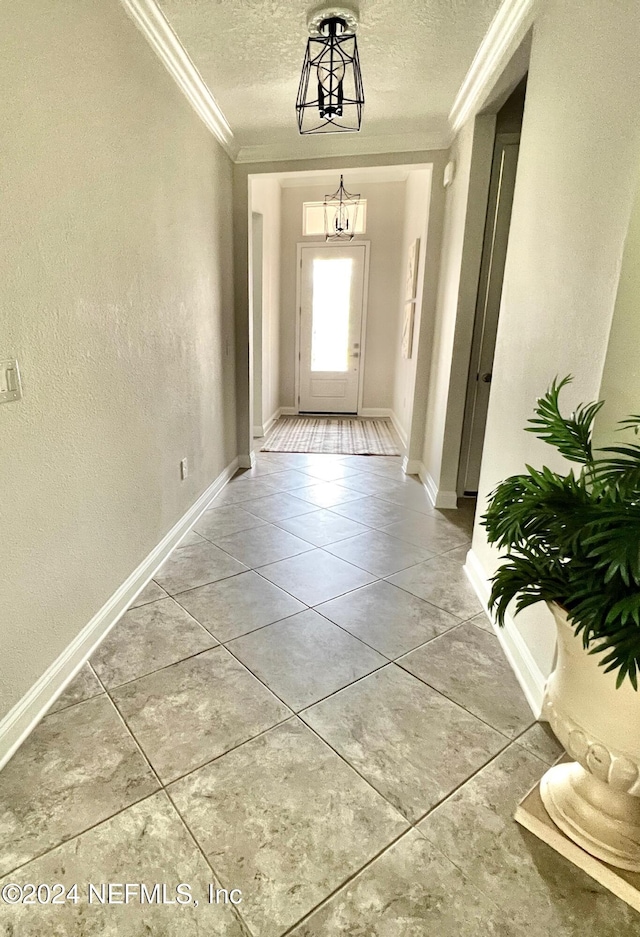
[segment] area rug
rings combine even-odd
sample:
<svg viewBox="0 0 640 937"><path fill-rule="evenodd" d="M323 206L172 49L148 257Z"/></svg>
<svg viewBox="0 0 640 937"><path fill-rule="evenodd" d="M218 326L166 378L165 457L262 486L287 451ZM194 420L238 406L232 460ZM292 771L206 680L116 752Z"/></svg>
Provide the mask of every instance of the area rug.
<svg viewBox="0 0 640 937"><path fill-rule="evenodd" d="M396 456L400 454L393 436L389 422L383 419L362 419L335 417L292 416L279 418L268 435L261 451L286 452L324 453Z"/></svg>

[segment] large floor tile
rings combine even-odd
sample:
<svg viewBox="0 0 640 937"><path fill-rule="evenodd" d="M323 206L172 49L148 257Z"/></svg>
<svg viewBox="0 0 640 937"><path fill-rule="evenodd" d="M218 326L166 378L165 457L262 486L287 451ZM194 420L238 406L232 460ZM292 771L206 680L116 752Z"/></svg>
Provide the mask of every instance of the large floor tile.
<svg viewBox="0 0 640 937"><path fill-rule="evenodd" d="M308 513L316 509L315 505L296 496L286 493L276 492L268 496L246 502L245 506L248 511L270 522L276 522L282 519L293 517Z"/></svg>
<svg viewBox="0 0 640 937"><path fill-rule="evenodd" d="M449 612L461 620L466 620L477 614L483 608L463 569L463 565L466 555L466 548L451 550L451 552L437 556L423 563L402 571L390 577L389 581Z"/></svg>
<svg viewBox="0 0 640 937"><path fill-rule="evenodd" d="M191 530L184 536L178 545L176 549L180 549L187 546L191 546L199 543L203 543L206 538L204 538L194 530Z"/></svg>
<svg viewBox="0 0 640 937"><path fill-rule="evenodd" d="M290 595L254 572L251 571L180 594L177 600L187 611L219 640L225 642L301 611L306 607Z"/></svg>
<svg viewBox="0 0 640 937"><path fill-rule="evenodd" d="M277 526L266 524L256 529L239 532L226 537L217 538L215 542L222 549L249 567L254 568L305 552L312 549L312 545Z"/></svg>
<svg viewBox="0 0 640 937"><path fill-rule="evenodd" d="M54 704L49 710L49 714L63 710L69 706L82 701L99 695L104 692L104 688L89 664L85 663Z"/></svg>
<svg viewBox="0 0 640 937"><path fill-rule="evenodd" d="M358 471L337 460L332 460L327 462L312 464L305 466L303 470L308 475L317 480L326 481L335 481L339 482L343 479L356 475Z"/></svg>
<svg viewBox="0 0 640 937"><path fill-rule="evenodd" d="M495 630L492 623L485 611L483 611L469 620L473 622L473 624L490 634L495 635Z"/></svg>
<svg viewBox="0 0 640 937"><path fill-rule="evenodd" d="M249 932L241 923L232 907L207 903L208 884L214 880L210 868L164 792L159 792L28 864L10 878L17 883L62 883L67 891L77 882L77 903L3 906L0 925L0 932L7 937L102 937L140 937L147 934L156 937L249 937ZM155 883L167 883L167 898L176 898L175 886L179 883L190 883L192 898L198 905L183 907L141 902L139 885L144 884L150 894ZM95 884L98 894L105 883L136 883L130 891L130 903L124 906L88 900L88 882ZM123 885L113 892L114 898L124 899Z"/></svg>
<svg viewBox="0 0 640 937"><path fill-rule="evenodd" d="M485 763L506 744L504 737L394 664L389 665L303 712L302 718L315 730L381 793L412 821L416 820Z"/></svg>
<svg viewBox="0 0 640 937"><path fill-rule="evenodd" d="M291 453L262 451L256 453L257 462L258 466L263 465L267 465L271 467L276 467L278 471L288 470L292 469L301 470L309 464L309 454L303 453Z"/></svg>
<svg viewBox="0 0 640 937"><path fill-rule="evenodd" d="M342 455L340 459L341 464L360 472L361 471L379 472L388 469L401 469L402 461L402 456L370 456Z"/></svg>
<svg viewBox="0 0 640 937"><path fill-rule="evenodd" d="M244 480L250 480L256 478L266 478L268 475L278 473L292 466L275 464L264 457L268 454L258 452L255 453L256 457L256 464L251 468L244 469L239 469L234 477L233 481Z"/></svg>
<svg viewBox="0 0 640 937"><path fill-rule="evenodd" d="M429 551L389 536L379 530L370 530L355 537L326 546L327 551L380 577L384 577L429 559L432 555Z"/></svg>
<svg viewBox="0 0 640 937"><path fill-rule="evenodd" d="M521 735L517 739L517 744L525 748L550 766L554 764L564 753L564 750L547 722L536 722Z"/></svg>
<svg viewBox="0 0 640 937"><path fill-rule="evenodd" d="M498 639L469 622L446 633L428 644L413 651L398 661L400 665L504 734L513 738L533 723L534 717L515 676L501 649Z"/></svg>
<svg viewBox="0 0 640 937"><path fill-rule="evenodd" d="M450 521L436 513L429 515L425 514L419 515L410 520L397 522L383 529L386 533L409 543L425 548L433 554L443 553L469 542L470 538L466 530L461 529Z"/></svg>
<svg viewBox="0 0 640 937"><path fill-rule="evenodd" d="M415 830L411 830L291 933L291 937L433 937L523 937L522 932L514 929L503 912L475 888L449 860Z"/></svg>
<svg viewBox="0 0 640 937"><path fill-rule="evenodd" d="M398 484L393 488L382 492L378 495L383 499L420 513L427 514L434 514L434 509L432 503L425 489L419 481L410 479L404 484Z"/></svg>
<svg viewBox="0 0 640 937"><path fill-rule="evenodd" d="M131 603L130 608L135 608L153 601L156 601L160 599L167 598L168 593L153 580L151 580L141 591L133 602Z"/></svg>
<svg viewBox="0 0 640 937"><path fill-rule="evenodd" d="M475 521L477 513L477 497L462 497L457 500L457 509L436 509L435 514L449 521L454 524L461 530L465 531L471 541Z"/></svg>
<svg viewBox="0 0 640 937"><path fill-rule="evenodd" d="M171 595L234 575L246 570L245 566L211 543L207 542L174 551L153 578Z"/></svg>
<svg viewBox="0 0 640 937"><path fill-rule="evenodd" d="M368 472L362 472L355 475L346 477L343 482L344 486L362 494L362 495L377 496L385 492L393 492L401 481L397 478L391 478L387 476Z"/></svg>
<svg viewBox="0 0 640 937"><path fill-rule="evenodd" d="M317 611L347 630L388 657L394 659L458 624L457 619L440 609L385 581L378 581L318 606Z"/></svg>
<svg viewBox="0 0 640 937"><path fill-rule="evenodd" d="M404 472L400 461L392 463L382 463L377 460L371 460L359 468L359 471L373 473L390 479L399 483L403 483L408 477Z"/></svg>
<svg viewBox="0 0 640 937"><path fill-rule="evenodd" d="M203 651L215 645L217 641L172 598L167 598L127 612L107 635L92 657L91 663L104 685L110 688L122 684Z"/></svg>
<svg viewBox="0 0 640 937"><path fill-rule="evenodd" d="M243 890L242 914L253 932L260 937L278 937L405 829L404 819L334 753L296 719L270 731L171 786L170 794L226 887L236 886Z"/></svg>
<svg viewBox="0 0 640 937"><path fill-rule="evenodd" d="M212 508L242 503L249 500L261 498L272 494L275 490L267 483L269 475L258 478L244 478L237 476L217 494L211 506Z"/></svg>
<svg viewBox="0 0 640 937"><path fill-rule="evenodd" d="M419 829L448 856L477 887L506 910L527 936L534 937L630 937L640 932L640 915L511 819L516 805L546 770L546 766L534 756L513 743L508 749L488 765L420 823Z"/></svg>
<svg viewBox="0 0 640 937"><path fill-rule="evenodd" d="M234 640L228 645L229 649L279 697L293 709L297 711L325 697L386 663L385 658L314 611L308 610Z"/></svg>
<svg viewBox="0 0 640 937"><path fill-rule="evenodd" d="M264 525L266 521L248 512L239 505L227 505L229 506L214 507L206 511L195 524L195 529L207 539L213 541L220 537L227 536L238 532L255 528Z"/></svg>
<svg viewBox="0 0 640 937"><path fill-rule="evenodd" d="M0 874L4 874L157 790L158 783L107 696L99 696L47 716L36 728L0 773Z"/></svg>
<svg viewBox="0 0 640 937"><path fill-rule="evenodd" d="M366 526L341 516L330 510L321 509L302 516L279 521L278 526L319 547L355 536L368 530Z"/></svg>
<svg viewBox="0 0 640 937"><path fill-rule="evenodd" d="M332 453L299 453L301 460L298 467L303 471L311 467L322 466L330 464L341 464L343 459L342 454Z"/></svg>
<svg viewBox="0 0 640 937"><path fill-rule="evenodd" d="M372 581L374 577L362 570L331 555L323 550L319 549L260 568L260 574L281 587L307 605L312 606L328 600Z"/></svg>
<svg viewBox="0 0 640 937"><path fill-rule="evenodd" d="M331 509L340 515L372 528L380 528L397 521L410 519L415 515L410 511L399 506L373 497L363 497L356 501L336 505Z"/></svg>
<svg viewBox="0 0 640 937"><path fill-rule="evenodd" d="M129 683L113 691L113 699L163 782L167 782L199 766L286 718L291 712L223 648L218 647Z"/></svg>
<svg viewBox="0 0 640 937"><path fill-rule="evenodd" d="M269 486L276 490L284 491L293 490L309 486L315 484L317 480L305 473L294 469L289 469L278 473L270 474L266 480Z"/></svg>
<svg viewBox="0 0 640 937"><path fill-rule="evenodd" d="M322 508L329 508L335 505L346 503L357 500L363 497L363 493L355 491L335 482L320 482L304 488L296 490L296 497L300 498Z"/></svg>

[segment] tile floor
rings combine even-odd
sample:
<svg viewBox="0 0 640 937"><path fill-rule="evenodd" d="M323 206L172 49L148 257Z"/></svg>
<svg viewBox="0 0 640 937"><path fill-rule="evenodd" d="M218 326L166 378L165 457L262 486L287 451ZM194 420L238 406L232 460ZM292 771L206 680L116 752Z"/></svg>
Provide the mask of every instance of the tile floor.
<svg viewBox="0 0 640 937"><path fill-rule="evenodd" d="M433 510L420 483L403 475L397 458L261 453L255 469L236 475L143 592L0 775L0 882L79 884L78 904L0 906L1 937L121 937L205 935L236 937L608 937L640 934L640 917L513 822L514 804L561 754L555 738L533 718L462 570L472 519L469 503L451 512ZM143 903L87 905L87 883L167 883L169 899L178 883L189 883L199 906ZM241 889L242 902L207 902L209 883L215 889Z"/></svg>

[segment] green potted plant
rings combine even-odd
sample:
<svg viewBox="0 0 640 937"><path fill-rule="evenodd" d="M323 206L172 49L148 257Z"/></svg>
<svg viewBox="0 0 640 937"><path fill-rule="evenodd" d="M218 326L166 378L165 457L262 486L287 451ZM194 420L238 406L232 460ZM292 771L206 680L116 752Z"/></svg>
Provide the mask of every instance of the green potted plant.
<svg viewBox="0 0 640 937"><path fill-rule="evenodd" d="M556 824L580 846L608 863L640 872L640 694L637 687L640 668L640 445L630 441L594 450L592 439L593 422L604 401L581 405L567 417L559 411L559 394L572 377L555 380L538 403L528 429L577 466L563 475L545 467L506 479L490 494L488 510L482 519L490 542L507 551L493 580L489 606L501 627L513 599L516 613L537 602L548 602L559 630L556 666L547 683L543 713L575 763L555 765L542 779L540 790L545 807ZM619 422L619 428L639 431L640 416L632 416Z"/></svg>

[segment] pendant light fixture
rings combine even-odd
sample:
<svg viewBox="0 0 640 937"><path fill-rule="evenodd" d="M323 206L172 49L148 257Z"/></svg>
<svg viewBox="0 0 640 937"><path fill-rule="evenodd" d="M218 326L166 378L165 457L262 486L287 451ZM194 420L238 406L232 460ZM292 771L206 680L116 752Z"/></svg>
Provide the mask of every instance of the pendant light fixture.
<svg viewBox="0 0 640 937"><path fill-rule="evenodd" d="M360 203L360 194L351 194L345 188L341 174L339 188L331 195L326 195L324 201L325 229L325 241L351 241L356 233L357 216Z"/></svg>
<svg viewBox="0 0 640 937"><path fill-rule="evenodd" d="M351 11L340 9L328 9L314 15L308 22L310 36L307 45L296 105L299 132L303 134L337 132L355 132L360 130L364 101L364 97L356 38L357 16Z"/></svg>

